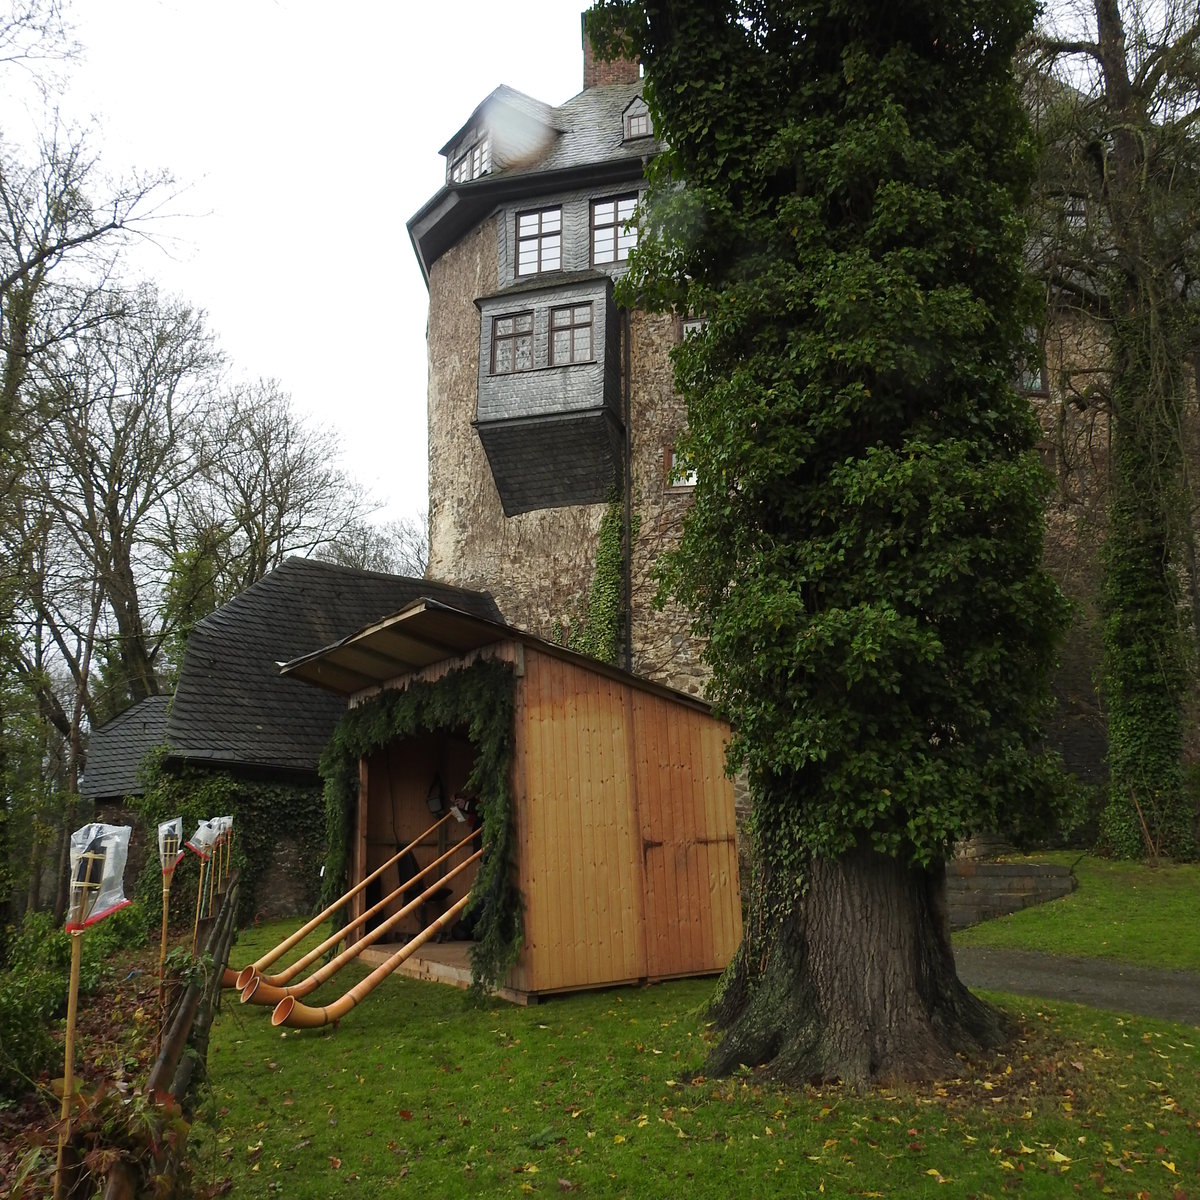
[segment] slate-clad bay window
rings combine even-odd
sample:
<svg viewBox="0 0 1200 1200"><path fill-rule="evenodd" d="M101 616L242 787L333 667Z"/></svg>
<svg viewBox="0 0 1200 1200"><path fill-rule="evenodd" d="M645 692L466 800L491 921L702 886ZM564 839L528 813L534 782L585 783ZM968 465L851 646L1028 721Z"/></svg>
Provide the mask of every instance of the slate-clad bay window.
<svg viewBox="0 0 1200 1200"><path fill-rule="evenodd" d="M517 276L523 276L560 269L562 258L562 211L560 207L517 214Z"/></svg>
<svg viewBox="0 0 1200 1200"><path fill-rule="evenodd" d="M492 375L504 375L533 369L533 314L529 311L492 318L491 371Z"/></svg>
<svg viewBox="0 0 1200 1200"><path fill-rule="evenodd" d="M490 172L491 167L490 144L489 139L483 138L453 162L450 172L451 182L458 183L470 181Z"/></svg>
<svg viewBox="0 0 1200 1200"><path fill-rule="evenodd" d="M592 304L586 304L551 309L550 320L551 335L550 342L550 365L561 365L591 361L593 357L592 318Z"/></svg>
<svg viewBox="0 0 1200 1200"><path fill-rule="evenodd" d="M633 216L637 201L637 194L595 201L591 204L591 230L592 264L597 265L627 261L630 251L637 241L637 227L624 228Z"/></svg>

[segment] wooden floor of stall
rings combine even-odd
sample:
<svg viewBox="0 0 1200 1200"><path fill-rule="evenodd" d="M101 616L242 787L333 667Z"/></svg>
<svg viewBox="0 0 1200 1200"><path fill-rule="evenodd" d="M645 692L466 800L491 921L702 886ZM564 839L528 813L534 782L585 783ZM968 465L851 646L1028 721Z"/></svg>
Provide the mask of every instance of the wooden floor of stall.
<svg viewBox="0 0 1200 1200"><path fill-rule="evenodd" d="M396 973L410 978L448 984L465 990L471 986L471 975L469 953L472 943L465 940L441 943L426 943L398 967ZM358 961L371 968L381 965L401 948L402 943L386 943L369 947L358 956ZM524 1005L536 1004L537 997L503 988L495 993L508 1001Z"/></svg>

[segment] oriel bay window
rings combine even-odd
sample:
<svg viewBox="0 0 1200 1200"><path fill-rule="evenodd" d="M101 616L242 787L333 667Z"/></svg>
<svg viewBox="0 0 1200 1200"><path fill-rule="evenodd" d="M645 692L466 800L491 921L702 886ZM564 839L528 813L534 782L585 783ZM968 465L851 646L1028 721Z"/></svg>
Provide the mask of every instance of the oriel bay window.
<svg viewBox="0 0 1200 1200"><path fill-rule="evenodd" d="M637 242L637 227L625 228L626 224L633 218L638 196L632 195L593 201L591 207L592 264L597 265L627 261L630 251Z"/></svg>
<svg viewBox="0 0 1200 1200"><path fill-rule="evenodd" d="M561 365L591 361L593 357L592 318L592 303L579 305L553 308L550 315L550 365Z"/></svg>
<svg viewBox="0 0 1200 1200"><path fill-rule="evenodd" d="M562 258L562 211L560 207L517 214L517 276L524 276L560 269Z"/></svg>
<svg viewBox="0 0 1200 1200"><path fill-rule="evenodd" d="M521 371L531 370L533 366L533 315L531 311L494 317L492 323L491 374L496 375L510 374Z"/></svg>

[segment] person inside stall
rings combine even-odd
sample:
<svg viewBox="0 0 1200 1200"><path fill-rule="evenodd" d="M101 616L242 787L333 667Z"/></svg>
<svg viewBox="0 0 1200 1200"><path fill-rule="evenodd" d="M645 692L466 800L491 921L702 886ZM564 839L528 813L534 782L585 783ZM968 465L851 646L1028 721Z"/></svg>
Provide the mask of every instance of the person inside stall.
<svg viewBox="0 0 1200 1200"><path fill-rule="evenodd" d="M471 852L479 850L482 846L482 821L478 799L464 792L455 795L451 808L452 815L461 826L465 825L467 830L461 834L466 837L466 832L474 832L471 844ZM476 919L474 915L467 916L465 911L463 917L453 925L450 937L454 940L472 940Z"/></svg>

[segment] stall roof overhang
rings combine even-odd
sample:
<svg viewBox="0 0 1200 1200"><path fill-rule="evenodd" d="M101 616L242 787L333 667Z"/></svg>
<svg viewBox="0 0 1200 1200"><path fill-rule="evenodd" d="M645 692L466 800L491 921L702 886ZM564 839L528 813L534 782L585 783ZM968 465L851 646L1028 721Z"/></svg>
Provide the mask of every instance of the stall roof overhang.
<svg viewBox="0 0 1200 1200"><path fill-rule="evenodd" d="M397 613L369 625L330 646L279 665L281 672L347 697L385 684L440 662L464 656L488 646L513 640L576 663L598 673L627 683L711 715L711 705L699 698L635 675L503 624L473 615L426 597L414 602Z"/></svg>
<svg viewBox="0 0 1200 1200"><path fill-rule="evenodd" d="M381 685L393 679L506 639L512 632L505 626L464 612L430 599L421 599L393 615L373 623L327 647L279 665L281 672L346 696Z"/></svg>

